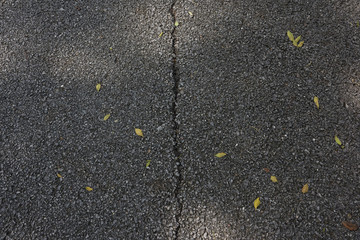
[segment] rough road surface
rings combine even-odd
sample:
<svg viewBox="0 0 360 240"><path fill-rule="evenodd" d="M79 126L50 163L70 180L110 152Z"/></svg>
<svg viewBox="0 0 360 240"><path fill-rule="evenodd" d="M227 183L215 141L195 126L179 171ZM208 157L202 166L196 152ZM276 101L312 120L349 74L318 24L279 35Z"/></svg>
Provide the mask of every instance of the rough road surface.
<svg viewBox="0 0 360 240"><path fill-rule="evenodd" d="M360 239L360 230L352 231L344 226L343 221L360 225L360 3L356 0L323 0L311 1L289 0L174 0L130 1L120 0L28 1L2 0L0 4L0 155L1 186L0 239L15 239ZM290 30L295 37L301 35L302 47L295 47L286 34ZM260 197L260 204L255 211L253 201ZM143 137L136 135L134 128L142 129ZM305 183L310 187L307 193L301 192ZM227 153L222 159L214 156L221 152ZM276 176L278 183L271 182L269 176ZM319 109L314 102L315 95L319 100ZM335 142L335 135L341 140L341 146ZM100 92L96 90L96 84L101 84Z"/></svg>

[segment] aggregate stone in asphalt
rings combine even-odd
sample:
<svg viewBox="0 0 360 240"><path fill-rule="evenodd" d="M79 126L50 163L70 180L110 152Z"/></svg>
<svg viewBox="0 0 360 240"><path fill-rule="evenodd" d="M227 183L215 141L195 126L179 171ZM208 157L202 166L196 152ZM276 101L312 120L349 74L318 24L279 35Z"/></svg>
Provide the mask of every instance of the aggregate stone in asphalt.
<svg viewBox="0 0 360 240"><path fill-rule="evenodd" d="M172 46L171 35L174 20L169 12L172 4L168 1L135 2L131 1L10 1L1 1L0 20L0 93L1 139L0 147L1 163L1 239L171 239L175 237L177 203L174 193L177 180L174 174L176 169L173 148L173 109ZM145 137L136 136L134 128L141 128ZM102 87L98 93L95 87L99 82ZM103 121L106 114L110 114L109 120ZM149 168L146 168L147 160L151 160ZM85 187L91 187L93 191L87 191ZM163 37L158 37L163 30Z"/></svg>
<svg viewBox="0 0 360 240"><path fill-rule="evenodd" d="M360 224L360 49L359 4L356 0L278 1L257 0L231 1L218 0L138 1L25 1L3 0L0 4L0 165L2 184L1 190L0 235L2 239L346 239L360 239L359 231L350 231L342 225L343 221ZM302 38L304 45L298 48L287 38L287 30ZM134 128L141 128L145 137L136 136ZM252 203L259 196L261 202L256 211ZM313 96L319 97L319 110L315 105ZM305 183L310 186L306 194L301 191ZM334 140L335 134L342 142L342 148ZM227 154L221 158L214 157L219 151ZM277 184L271 181L269 176L277 176ZM100 83L100 92L94 87Z"/></svg>
<svg viewBox="0 0 360 240"><path fill-rule="evenodd" d="M179 94L178 98L179 148L182 170L182 177L180 198L182 205L179 239L360 239L359 231L351 232L342 225L342 221L360 222L360 76L359 15L359 3L355 1L214 1L178 1L176 14L179 27L175 30L178 41ZM304 45L299 48L293 45L287 36L287 30L304 39ZM339 147L334 140L336 134L343 142L344 148ZM259 197L261 203L256 212L252 202ZM304 195L301 190L307 182L310 191ZM222 152L227 153L225 157L217 159L214 155ZM315 107L314 96L319 98L320 108ZM274 183L269 179L272 175L277 177L279 183Z"/></svg>

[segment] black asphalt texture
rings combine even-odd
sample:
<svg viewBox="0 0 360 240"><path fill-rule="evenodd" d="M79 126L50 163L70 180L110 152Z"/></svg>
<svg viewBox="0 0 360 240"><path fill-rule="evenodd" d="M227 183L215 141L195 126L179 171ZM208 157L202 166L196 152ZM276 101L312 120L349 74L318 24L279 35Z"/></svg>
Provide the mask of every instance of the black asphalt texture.
<svg viewBox="0 0 360 240"><path fill-rule="evenodd" d="M351 231L343 225L344 221L360 225L360 3L356 0L318 0L312 1L290 0L174 0L130 1L120 0L28 1L0 0L0 154L1 186L0 239L292 239L360 239L360 230ZM302 47L295 47L287 35L288 30L305 42ZM260 197L260 204L256 210L253 201ZM143 137L136 135L135 128L142 129ZM301 191L306 183L310 187L307 193ZM269 176L276 176L278 183L271 182ZM319 110L314 103L315 95L319 100ZM335 142L335 135L341 140L342 147ZM227 154L220 158L214 156L223 152ZM96 84L101 84L100 92L96 90Z"/></svg>

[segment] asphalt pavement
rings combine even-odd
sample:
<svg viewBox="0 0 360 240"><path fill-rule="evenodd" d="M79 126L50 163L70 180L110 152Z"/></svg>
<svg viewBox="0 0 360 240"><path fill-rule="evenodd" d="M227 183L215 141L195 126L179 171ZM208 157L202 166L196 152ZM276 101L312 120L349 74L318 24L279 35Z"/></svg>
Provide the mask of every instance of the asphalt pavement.
<svg viewBox="0 0 360 240"><path fill-rule="evenodd" d="M322 0L312 1L290 0L251 0L237 1L215 0L177 0L129 1L119 0L29 1L1 0L0 5L0 157L1 185L0 239L11 239L360 239L360 188L360 3L356 0ZM301 39L294 44L289 38L288 32ZM254 202L258 197L261 203L255 209Z"/></svg>

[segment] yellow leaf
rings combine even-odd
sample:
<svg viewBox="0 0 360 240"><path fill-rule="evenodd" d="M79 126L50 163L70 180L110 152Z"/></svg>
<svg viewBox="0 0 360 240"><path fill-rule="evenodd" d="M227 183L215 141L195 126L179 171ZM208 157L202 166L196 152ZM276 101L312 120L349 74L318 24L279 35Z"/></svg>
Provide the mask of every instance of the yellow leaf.
<svg viewBox="0 0 360 240"><path fill-rule="evenodd" d="M223 152L219 153L218 152L215 156L219 158L223 157L227 154Z"/></svg>
<svg viewBox="0 0 360 240"><path fill-rule="evenodd" d="M146 167L147 168L149 168L151 160L147 160Z"/></svg>
<svg viewBox="0 0 360 240"><path fill-rule="evenodd" d="M271 181L275 183L278 182L277 178L275 177L277 176L271 176Z"/></svg>
<svg viewBox="0 0 360 240"><path fill-rule="evenodd" d="M255 209L257 209L261 202L260 203L260 198L259 197L254 201L254 205Z"/></svg>
<svg viewBox="0 0 360 240"><path fill-rule="evenodd" d="M290 41L294 41L294 37L292 33L289 31L287 31L287 36L289 37Z"/></svg>
<svg viewBox="0 0 360 240"><path fill-rule="evenodd" d="M135 128L135 133L139 136L143 137L143 134L141 129L137 128Z"/></svg>
<svg viewBox="0 0 360 240"><path fill-rule="evenodd" d="M62 176L58 173L57 172L57 177L62 178Z"/></svg>
<svg viewBox="0 0 360 240"><path fill-rule="evenodd" d="M175 27L179 26L179 22L177 21L175 21Z"/></svg>
<svg viewBox="0 0 360 240"><path fill-rule="evenodd" d="M107 114L106 116L105 114L104 121L105 121L109 119L110 115L111 114Z"/></svg>
<svg viewBox="0 0 360 240"><path fill-rule="evenodd" d="M296 46L298 47L302 47L304 43L304 41L302 41Z"/></svg>
<svg viewBox="0 0 360 240"><path fill-rule="evenodd" d="M96 85L96 90L99 91L100 91L101 85L100 83Z"/></svg>
<svg viewBox="0 0 360 240"><path fill-rule="evenodd" d="M335 140L337 144L341 146L341 148L344 148L346 146L342 145L342 143L339 138L335 135Z"/></svg>
<svg viewBox="0 0 360 240"><path fill-rule="evenodd" d="M87 187L84 188L88 191L92 191L94 189L92 188L87 186Z"/></svg>
<svg viewBox="0 0 360 240"><path fill-rule="evenodd" d="M159 35L159 38L162 37L163 33L162 31Z"/></svg>
<svg viewBox="0 0 360 240"><path fill-rule="evenodd" d="M193 16L193 13L189 11L190 12L188 12L190 16Z"/></svg>
<svg viewBox="0 0 360 240"><path fill-rule="evenodd" d="M294 41L293 40L293 45L298 47L298 44Z"/></svg>
<svg viewBox="0 0 360 240"><path fill-rule="evenodd" d="M300 41L301 37L301 35L297 37L294 41L294 42L298 43Z"/></svg>
<svg viewBox="0 0 360 240"><path fill-rule="evenodd" d="M317 108L319 109L319 101L318 97L315 96L314 99L314 103L315 103Z"/></svg>
<svg viewBox="0 0 360 240"><path fill-rule="evenodd" d="M307 184L305 184L302 189L302 193L304 193L304 194L308 192L309 189L309 185Z"/></svg>

